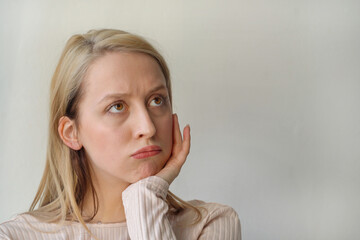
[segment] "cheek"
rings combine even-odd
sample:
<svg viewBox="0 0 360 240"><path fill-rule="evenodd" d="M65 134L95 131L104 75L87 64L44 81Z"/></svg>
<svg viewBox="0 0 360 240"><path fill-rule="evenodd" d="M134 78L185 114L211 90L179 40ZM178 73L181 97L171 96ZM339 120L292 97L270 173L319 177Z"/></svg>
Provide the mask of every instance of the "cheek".
<svg viewBox="0 0 360 240"><path fill-rule="evenodd" d="M173 139L172 134L173 136L173 125L172 114L168 114L166 117L162 118L160 122L158 124L158 128L157 130L159 134L159 139L160 137L163 145L164 151L168 155L170 155L172 147Z"/></svg>
<svg viewBox="0 0 360 240"><path fill-rule="evenodd" d="M125 147L129 141L127 135L126 129L113 128L111 124L101 124L97 121L95 125L92 121L87 121L83 128L81 129L80 134L80 138L86 151L93 161L97 162L98 161L111 162L114 158L119 157L119 146Z"/></svg>

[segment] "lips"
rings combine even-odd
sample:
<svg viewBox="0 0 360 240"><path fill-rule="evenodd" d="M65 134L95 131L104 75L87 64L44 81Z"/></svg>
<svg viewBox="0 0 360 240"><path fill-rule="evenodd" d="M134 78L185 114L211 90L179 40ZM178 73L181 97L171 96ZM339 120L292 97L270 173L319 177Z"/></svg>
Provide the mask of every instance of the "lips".
<svg viewBox="0 0 360 240"><path fill-rule="evenodd" d="M140 159L150 157L159 154L161 152L161 148L160 147L155 145L150 145L152 146L147 146L143 148L140 149L131 155L133 157L137 159Z"/></svg>

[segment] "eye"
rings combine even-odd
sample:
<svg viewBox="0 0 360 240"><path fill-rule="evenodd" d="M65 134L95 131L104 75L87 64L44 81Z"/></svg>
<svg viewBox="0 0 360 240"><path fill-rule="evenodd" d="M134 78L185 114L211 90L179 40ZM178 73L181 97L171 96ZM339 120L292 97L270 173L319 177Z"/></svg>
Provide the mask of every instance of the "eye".
<svg viewBox="0 0 360 240"><path fill-rule="evenodd" d="M158 106L162 105L164 100L163 99L162 97L156 96L158 97L154 97L152 101L150 102L150 106Z"/></svg>
<svg viewBox="0 0 360 240"><path fill-rule="evenodd" d="M109 112L114 113L119 113L124 111L125 109L124 103L120 102L118 103L117 103L111 106L109 110Z"/></svg>

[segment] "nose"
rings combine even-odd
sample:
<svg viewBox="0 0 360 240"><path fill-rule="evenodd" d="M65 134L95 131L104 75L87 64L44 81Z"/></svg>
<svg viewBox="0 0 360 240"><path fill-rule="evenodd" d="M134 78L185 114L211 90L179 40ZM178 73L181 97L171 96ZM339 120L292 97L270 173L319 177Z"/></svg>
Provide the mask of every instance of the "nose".
<svg viewBox="0 0 360 240"><path fill-rule="evenodd" d="M150 138L154 136L156 132L156 128L152 118L146 108L139 108L134 115L133 121L134 125L134 137L138 139L139 138Z"/></svg>

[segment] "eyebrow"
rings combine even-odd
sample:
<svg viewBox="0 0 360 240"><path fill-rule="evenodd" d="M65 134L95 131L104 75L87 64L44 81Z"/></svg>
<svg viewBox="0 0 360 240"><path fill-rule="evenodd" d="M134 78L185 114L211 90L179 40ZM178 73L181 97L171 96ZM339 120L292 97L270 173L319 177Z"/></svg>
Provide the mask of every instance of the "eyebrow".
<svg viewBox="0 0 360 240"><path fill-rule="evenodd" d="M111 93L106 95L97 103L99 104L104 101L109 99L122 98L123 98L130 95L131 94L125 93ZM167 89L164 85L160 85L153 88L153 89L148 92L151 93L158 91L158 90Z"/></svg>

